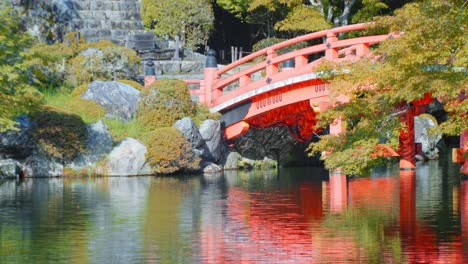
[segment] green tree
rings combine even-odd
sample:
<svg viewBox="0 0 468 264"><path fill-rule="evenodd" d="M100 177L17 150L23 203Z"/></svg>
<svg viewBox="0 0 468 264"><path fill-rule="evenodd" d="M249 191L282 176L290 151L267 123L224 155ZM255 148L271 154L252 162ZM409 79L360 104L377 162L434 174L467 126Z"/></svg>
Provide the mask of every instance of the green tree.
<svg viewBox="0 0 468 264"><path fill-rule="evenodd" d="M6 1L0 1L0 131L2 131L13 128L15 124L14 118L20 114L27 113L36 108L41 103L41 94L34 88L33 84L35 80L31 70L31 62L24 59L27 55L25 51L30 48L33 42L32 38L21 28L20 17L13 9L9 7Z"/></svg>
<svg viewBox="0 0 468 264"><path fill-rule="evenodd" d="M397 148L399 131L404 128L399 121L399 114L406 111L410 103L421 98L427 93L441 100L449 111L450 118L438 128L446 134L457 135L464 129L468 128L468 101L463 99L468 86L467 74L468 52L466 29L468 24L467 0L427 0L408 4L396 11L394 16L377 18L372 30L384 30L388 32L402 32L400 38L387 40L374 50L372 57L363 59L356 63L332 65L339 73L348 72L344 74L335 74L330 76L330 89L335 97L345 93L351 101L345 104L340 104L319 116L320 120L319 125L324 128L338 118L346 121L346 131L338 136L330 135L322 136L319 142L311 144L310 151L326 153L323 157L326 167L330 169L339 167L347 173L359 173L378 162L379 158L372 154L378 151L377 143L385 143ZM331 69L328 64L324 69Z"/></svg>
<svg viewBox="0 0 468 264"><path fill-rule="evenodd" d="M161 36L167 36L176 40L180 40L181 44L189 48L195 48L196 46L205 44L213 27L214 16L210 1L204 0L143 0L141 10L142 18L144 23L147 28L153 30L156 35Z"/></svg>
<svg viewBox="0 0 468 264"><path fill-rule="evenodd" d="M342 26L346 25L350 22L350 18L353 17L353 22L362 22L369 21L375 16L388 9L388 5L380 0L281 0L217 0L219 6L232 13L241 19L247 22L252 23L262 16L266 17L261 21L271 22L271 26L266 29L274 28L275 30L291 32L301 34L305 32L310 32L317 31L329 28L333 25L338 26ZM267 37L276 35L268 32Z"/></svg>

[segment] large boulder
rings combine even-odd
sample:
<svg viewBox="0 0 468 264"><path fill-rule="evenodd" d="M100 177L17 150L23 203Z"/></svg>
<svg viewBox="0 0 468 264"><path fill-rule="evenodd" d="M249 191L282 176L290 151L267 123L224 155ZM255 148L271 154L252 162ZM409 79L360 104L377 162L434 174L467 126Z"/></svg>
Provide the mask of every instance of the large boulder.
<svg viewBox="0 0 468 264"><path fill-rule="evenodd" d="M147 150L146 146L141 143L137 140L132 138L125 138L119 145L113 149L107 157L107 163L106 174L111 175L141 175L150 173L150 169L146 162L145 154Z"/></svg>
<svg viewBox="0 0 468 264"><path fill-rule="evenodd" d="M10 158L15 159L23 159L30 155L34 147L34 143L30 137L30 133L33 126L30 120L27 116L22 116L16 119L18 123L17 128L19 130L11 130L0 133L0 158L6 159Z"/></svg>
<svg viewBox="0 0 468 264"><path fill-rule="evenodd" d="M179 130L184 136L184 137L188 139L196 156L200 157L205 160L210 160L211 156L209 152L201 134L198 128L191 118L185 117L176 122L173 127Z"/></svg>
<svg viewBox="0 0 468 264"><path fill-rule="evenodd" d="M225 170L233 170L238 169L238 164L242 157L238 152L232 151L228 153L225 159L223 166Z"/></svg>
<svg viewBox="0 0 468 264"><path fill-rule="evenodd" d="M205 142L210 155L214 161L219 161L221 157L222 139L221 125L219 121L211 120L213 119L209 119L204 121L200 126L199 132Z"/></svg>
<svg viewBox="0 0 468 264"><path fill-rule="evenodd" d="M139 95L139 91L131 86L120 82L112 81L94 81L89 84L86 92L81 95L82 98L95 101L99 105L103 107L106 111L106 116L119 118L127 121L132 118L133 118L137 110Z"/></svg>
<svg viewBox="0 0 468 264"><path fill-rule="evenodd" d="M38 149L33 151L33 152L30 156L26 158L23 167L23 175L26 177L57 177L63 175L63 165L55 158L51 157L45 153L41 150Z"/></svg>
<svg viewBox="0 0 468 264"><path fill-rule="evenodd" d="M74 169L78 169L95 164L104 157L111 151L113 146L113 142L110 134L106 125L101 121L91 124L87 126L88 139L87 140L87 153L80 153L78 157L73 161L70 167Z"/></svg>
<svg viewBox="0 0 468 264"><path fill-rule="evenodd" d="M209 162L205 162L207 163L202 164L202 170L204 174L217 174L223 171L223 168L220 166L216 164Z"/></svg>
<svg viewBox="0 0 468 264"><path fill-rule="evenodd" d="M427 114L425 114L418 116L414 117L415 137L415 143L421 143L422 149L423 154L430 159L438 158L438 152L437 145L442 137L442 134L430 132L432 131L430 130L437 127L437 123L436 119L432 116Z"/></svg>
<svg viewBox="0 0 468 264"><path fill-rule="evenodd" d="M4 160L0 160L0 178L11 178L15 177L16 178L22 177L22 166L18 161L11 159L8 159Z"/></svg>

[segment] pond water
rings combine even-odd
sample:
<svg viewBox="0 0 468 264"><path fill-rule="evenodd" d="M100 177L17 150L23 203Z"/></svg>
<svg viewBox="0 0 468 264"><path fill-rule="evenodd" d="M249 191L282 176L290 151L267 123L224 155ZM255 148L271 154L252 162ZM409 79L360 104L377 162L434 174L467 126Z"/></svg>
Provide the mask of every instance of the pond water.
<svg viewBox="0 0 468 264"><path fill-rule="evenodd" d="M345 176L329 175L320 169L302 168L281 169L279 174L275 171L227 172L222 176L74 178L70 179L52 178L5 181L0 186L0 263L283 263L468 263L468 180L461 180L458 171L459 166L444 159L419 165L415 173L401 172L394 167L374 172L371 177L346 180Z"/></svg>

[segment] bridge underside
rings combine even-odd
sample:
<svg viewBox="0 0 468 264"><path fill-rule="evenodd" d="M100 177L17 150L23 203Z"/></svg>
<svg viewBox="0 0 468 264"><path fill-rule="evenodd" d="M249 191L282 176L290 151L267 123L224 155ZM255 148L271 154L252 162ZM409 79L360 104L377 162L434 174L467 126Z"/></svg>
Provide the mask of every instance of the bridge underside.
<svg viewBox="0 0 468 264"><path fill-rule="evenodd" d="M222 119L225 125L225 135L226 139L231 140L236 138L247 132L251 128L266 128L280 126L286 127L293 138L301 142L306 142L310 140L313 134L320 131L315 126L317 122L317 115L321 108L325 108L329 103L327 84L319 79L313 79L289 85L270 91L260 94L249 100L245 101L226 110L222 111Z"/></svg>
<svg viewBox="0 0 468 264"><path fill-rule="evenodd" d="M277 126L279 127L261 128L251 128L244 134L232 140L234 150L243 156L243 157L255 160L260 160L266 157L279 161L280 164L284 166L288 165L295 166L313 166L320 167L322 164L319 157L312 158L308 156L307 152L305 151L309 144L309 142L300 142L294 139L287 128L283 126Z"/></svg>

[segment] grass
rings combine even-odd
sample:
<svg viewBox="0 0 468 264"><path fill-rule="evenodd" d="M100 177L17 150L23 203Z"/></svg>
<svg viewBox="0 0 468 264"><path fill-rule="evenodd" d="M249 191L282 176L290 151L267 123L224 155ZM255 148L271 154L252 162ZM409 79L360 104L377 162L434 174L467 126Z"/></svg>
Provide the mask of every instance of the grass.
<svg viewBox="0 0 468 264"><path fill-rule="evenodd" d="M107 126L112 137L114 141L118 142L122 140L127 137L135 138L143 142L146 142L148 132L150 132L150 129L141 124L139 124L135 118L128 122L124 122L118 119L108 118L104 118L104 122Z"/></svg>
<svg viewBox="0 0 468 264"><path fill-rule="evenodd" d="M94 102L92 101L83 99L79 97L75 97L69 94L57 92L56 93L48 92L44 92L44 97L46 102L46 106L65 112L72 113L77 115L81 117L84 122L88 124L96 122L101 119L105 116L105 110Z"/></svg>
<svg viewBox="0 0 468 264"><path fill-rule="evenodd" d="M114 141L118 142L127 137L131 137L140 140L144 142L147 137L146 134L150 131L141 124L140 124L134 119L127 122L124 122L118 119L110 118L105 118L105 110L94 102L89 100L86 100L72 94L54 91L45 91L43 92L46 103L45 106L54 109L67 113L72 113L81 117L84 122L88 124L97 122L102 119L109 129L109 131Z"/></svg>

